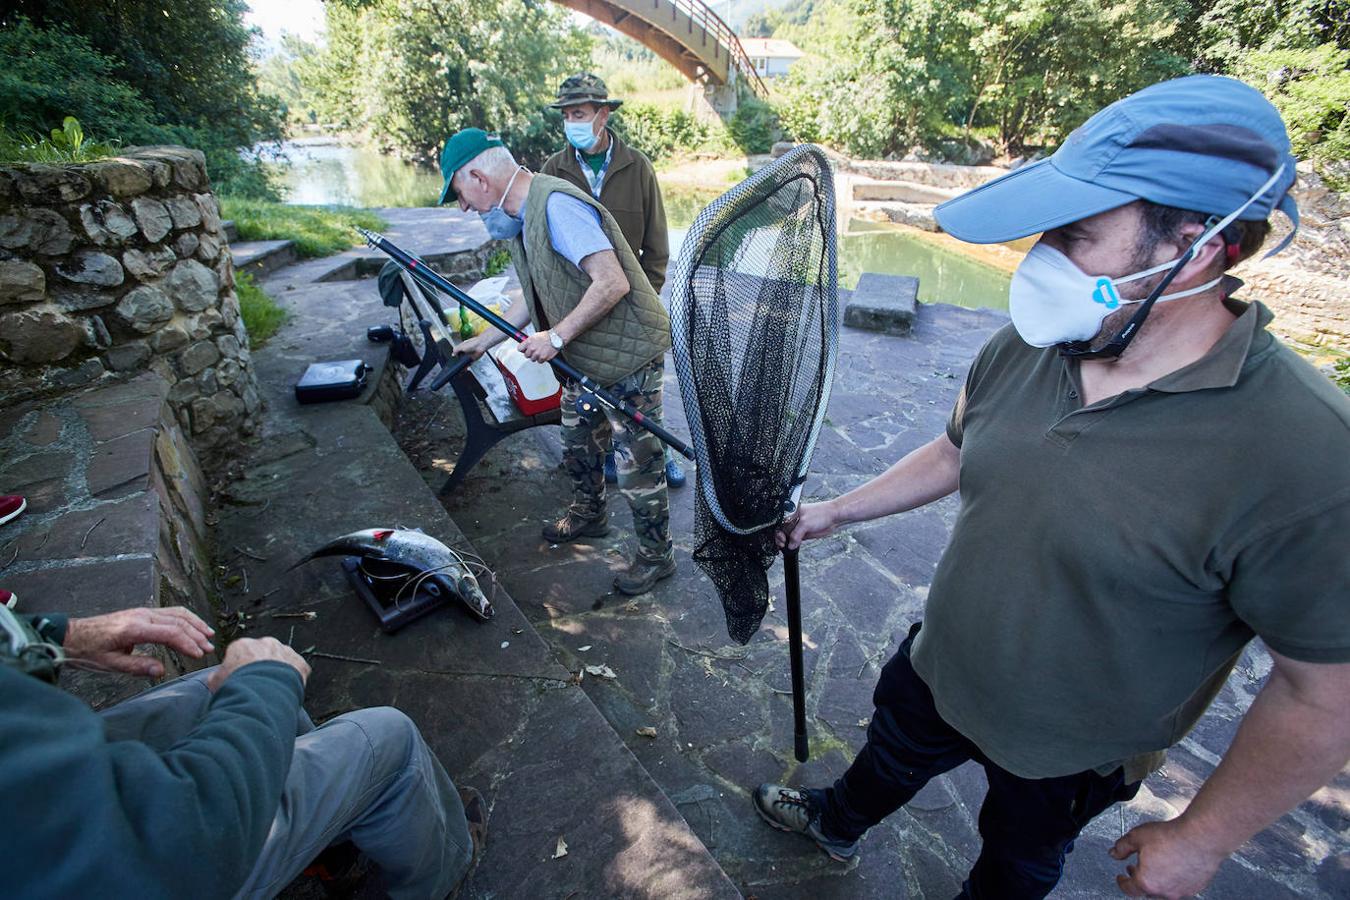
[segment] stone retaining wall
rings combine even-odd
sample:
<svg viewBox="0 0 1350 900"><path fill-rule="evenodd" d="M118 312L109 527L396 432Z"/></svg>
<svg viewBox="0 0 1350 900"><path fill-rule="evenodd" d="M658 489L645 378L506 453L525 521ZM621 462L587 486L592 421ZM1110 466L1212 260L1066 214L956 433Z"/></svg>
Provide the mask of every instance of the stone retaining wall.
<svg viewBox="0 0 1350 900"><path fill-rule="evenodd" d="M74 166L14 165L0 168L0 403L7 405L38 397L49 397L104 380L151 370L169 385L168 404L205 464L256 428L259 399L248 350L248 337L240 314L231 259L201 152L177 147L130 148L122 157Z"/></svg>
<svg viewBox="0 0 1350 900"><path fill-rule="evenodd" d="M171 385L151 372L126 382L87 389L57 401L34 401L0 412L0 486L28 497L29 510L0 530L0 582L19 597L18 612L62 612L82 617L133 607L186 606L213 623L207 538L207 492L203 477L168 401ZM98 706L135 694L146 685L143 680L92 674L71 668L62 673L62 683ZM169 675L202 665L157 648Z"/></svg>

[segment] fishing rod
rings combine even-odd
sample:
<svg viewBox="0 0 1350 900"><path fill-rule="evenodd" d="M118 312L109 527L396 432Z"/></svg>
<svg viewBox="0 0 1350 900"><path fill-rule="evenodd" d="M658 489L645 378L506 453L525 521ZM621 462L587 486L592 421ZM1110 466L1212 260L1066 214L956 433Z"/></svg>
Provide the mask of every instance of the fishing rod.
<svg viewBox="0 0 1350 900"><path fill-rule="evenodd" d="M378 233L358 226L357 230L369 246L386 254L420 283L432 286L474 312L494 327L518 343L525 341L528 335L448 281L424 262L408 253ZM695 458L690 446L627 402L608 391L559 356L555 356L549 363L558 373L578 384L584 392L577 402L579 413L586 417L595 407L593 400L619 412L690 460Z"/></svg>

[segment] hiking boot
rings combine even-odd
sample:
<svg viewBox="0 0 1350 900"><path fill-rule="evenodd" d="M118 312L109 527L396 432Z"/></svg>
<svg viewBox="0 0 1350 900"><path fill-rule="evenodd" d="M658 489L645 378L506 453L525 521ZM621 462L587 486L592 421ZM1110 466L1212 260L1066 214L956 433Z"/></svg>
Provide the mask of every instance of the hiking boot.
<svg viewBox="0 0 1350 900"><path fill-rule="evenodd" d="M25 497L14 495L0 496L0 524L4 524L18 517L28 507Z"/></svg>
<svg viewBox="0 0 1350 900"><path fill-rule="evenodd" d="M472 853L469 866L446 899L453 900L459 897L465 885L473 873L482 855L486 840L488 815L485 803L480 793L472 788L459 786L458 793L464 808L467 825L472 845Z"/></svg>
<svg viewBox="0 0 1350 900"><path fill-rule="evenodd" d="M615 578L614 587L622 593L633 596L649 592L657 582L673 575L676 569L676 563L672 553L663 559L652 561L638 555L628 567Z"/></svg>
<svg viewBox="0 0 1350 900"><path fill-rule="evenodd" d="M569 542L582 537L604 537L610 533L607 513L603 511L595 513L573 504L559 520L543 527L542 534L545 540L555 544Z"/></svg>
<svg viewBox="0 0 1350 900"><path fill-rule="evenodd" d="M776 784L764 783L757 788L753 796L754 808L766 822L776 829L800 834L810 839L832 859L838 862L848 862L858 853L859 840L846 841L828 837L820 827L820 814L824 799L824 792L819 790L800 791Z"/></svg>

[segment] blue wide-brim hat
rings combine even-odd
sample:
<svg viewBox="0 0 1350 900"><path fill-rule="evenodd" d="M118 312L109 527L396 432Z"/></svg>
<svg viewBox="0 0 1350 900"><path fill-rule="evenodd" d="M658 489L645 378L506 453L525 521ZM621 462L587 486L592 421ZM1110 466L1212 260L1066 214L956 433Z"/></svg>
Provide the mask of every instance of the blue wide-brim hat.
<svg viewBox="0 0 1350 900"><path fill-rule="evenodd" d="M1277 110L1258 90L1235 79L1210 75L1193 75L1153 85L1103 108L1075 130L1051 157L1032 163L935 207L935 218L945 232L970 243L996 243L1029 236L1143 199L1152 203L1223 216L1240 207L1284 164L1280 179L1238 217L1243 220L1265 220L1278 208L1298 227L1298 208L1289 193L1297 175L1286 128Z"/></svg>

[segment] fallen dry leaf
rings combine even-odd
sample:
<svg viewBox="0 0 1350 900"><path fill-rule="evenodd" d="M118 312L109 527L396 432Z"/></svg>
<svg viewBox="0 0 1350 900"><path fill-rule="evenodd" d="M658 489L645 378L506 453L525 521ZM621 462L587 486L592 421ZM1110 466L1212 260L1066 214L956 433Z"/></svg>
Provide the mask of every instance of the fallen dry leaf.
<svg viewBox="0 0 1350 900"><path fill-rule="evenodd" d="M594 665L585 667L585 672L591 675L607 679L616 679L617 675L611 668L606 665Z"/></svg>
<svg viewBox="0 0 1350 900"><path fill-rule="evenodd" d="M569 684L580 685L584 677L584 670L579 670L572 674L568 681Z"/></svg>
<svg viewBox="0 0 1350 900"><path fill-rule="evenodd" d="M568 855L568 846L563 837L559 836L557 843L552 859L558 859Z"/></svg>
<svg viewBox="0 0 1350 900"><path fill-rule="evenodd" d="M657 731L655 727L649 726L637 728L636 733L637 735L653 739L657 737Z"/></svg>
<svg viewBox="0 0 1350 900"><path fill-rule="evenodd" d="M578 648L578 652L584 652L588 651L592 649L592 645L587 645Z"/></svg>

